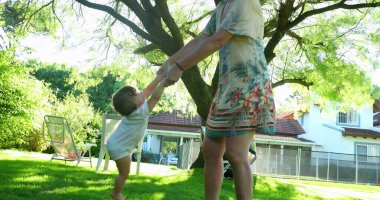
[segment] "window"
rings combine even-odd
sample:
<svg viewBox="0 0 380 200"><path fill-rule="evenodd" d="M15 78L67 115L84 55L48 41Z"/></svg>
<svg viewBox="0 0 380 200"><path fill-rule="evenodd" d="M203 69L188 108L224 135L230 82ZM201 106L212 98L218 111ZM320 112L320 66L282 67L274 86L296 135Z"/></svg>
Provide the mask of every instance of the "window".
<svg viewBox="0 0 380 200"><path fill-rule="evenodd" d="M380 145L378 144L374 144L366 143L368 144L363 143L359 143L357 144L356 145L356 150L357 158L359 162L367 162L376 163L379 161L380 153Z"/></svg>
<svg viewBox="0 0 380 200"><path fill-rule="evenodd" d="M351 109L346 112L347 113L341 112L339 112L338 115L338 121L337 123L341 125L351 125L358 126L359 124L359 119L357 111Z"/></svg>

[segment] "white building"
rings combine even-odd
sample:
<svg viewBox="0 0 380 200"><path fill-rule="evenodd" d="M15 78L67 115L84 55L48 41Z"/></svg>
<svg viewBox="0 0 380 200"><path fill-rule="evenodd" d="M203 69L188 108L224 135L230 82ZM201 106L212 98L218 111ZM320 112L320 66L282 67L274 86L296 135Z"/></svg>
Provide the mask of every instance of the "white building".
<svg viewBox="0 0 380 200"><path fill-rule="evenodd" d="M357 110L351 109L346 112L342 112L338 110L330 109L320 110L322 109L314 104L310 106L309 112L305 113L297 119L305 131L305 133L301 137L305 139L314 141L317 144L313 146L312 150L347 154L356 154L370 156L380 156L380 128L374 127L373 110L373 106L364 106Z"/></svg>

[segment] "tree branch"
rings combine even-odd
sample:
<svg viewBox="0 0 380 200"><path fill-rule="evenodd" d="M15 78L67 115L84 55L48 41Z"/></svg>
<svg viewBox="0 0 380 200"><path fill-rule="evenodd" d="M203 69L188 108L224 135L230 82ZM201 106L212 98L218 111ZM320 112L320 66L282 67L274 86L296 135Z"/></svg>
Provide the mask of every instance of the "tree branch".
<svg viewBox="0 0 380 200"><path fill-rule="evenodd" d="M213 10L209 11L205 13L199 17L191 21L185 23L185 25L191 25L195 23L197 23L202 20L208 16L212 14Z"/></svg>
<svg viewBox="0 0 380 200"><path fill-rule="evenodd" d="M153 9L153 5L151 4L150 0L141 0L141 2L145 10L149 10Z"/></svg>
<svg viewBox="0 0 380 200"><path fill-rule="evenodd" d="M173 38L176 42L176 43L181 45L182 47L183 45L183 39L179 29L175 21L172 17L169 11L169 9L167 5L167 2L162 0L155 0L156 4L158 7L160 11L161 16L163 20L169 29L169 30L171 33Z"/></svg>
<svg viewBox="0 0 380 200"><path fill-rule="evenodd" d="M138 54L145 54L157 49L159 49L159 48L156 44L150 43L152 44L149 44L143 47L137 48L137 49L133 51L133 53Z"/></svg>
<svg viewBox="0 0 380 200"><path fill-rule="evenodd" d="M46 7L53 3L53 0L48 3L42 6L30 15L27 21L23 27L24 28L28 26L30 22L33 17L33 16Z"/></svg>
<svg viewBox="0 0 380 200"><path fill-rule="evenodd" d="M112 8L111 7L100 4L90 2L86 0L75 0L79 3L87 7L103 11L109 14L121 22L125 24L130 27L133 31L145 39L151 42L156 42L154 38L152 37L147 33L143 30L138 27L138 26L128 19L124 17L117 12Z"/></svg>
<svg viewBox="0 0 380 200"><path fill-rule="evenodd" d="M296 41L297 39L297 43L301 46L302 46L303 38L294 32L290 30L286 32L287 35L295 39Z"/></svg>
<svg viewBox="0 0 380 200"><path fill-rule="evenodd" d="M287 83L296 83L304 86L308 88L314 84L312 83L310 83L306 81L303 79L284 79L279 81L278 81L274 83L272 83L272 87L275 88L279 86L283 85Z"/></svg>
<svg viewBox="0 0 380 200"><path fill-rule="evenodd" d="M139 19L144 22L145 21L147 20L148 16L146 15L144 10L136 0L122 0L123 3L134 12Z"/></svg>
<svg viewBox="0 0 380 200"><path fill-rule="evenodd" d="M311 10L304 13L297 17L294 21L290 22L286 28L289 29L296 26L297 25L307 18L311 16L316 15L333 10L340 9L356 9L374 7L380 7L380 2L366 3L359 4L355 4L349 5L345 4L346 0L342 0L341 2L328 6L318 9Z"/></svg>
<svg viewBox="0 0 380 200"><path fill-rule="evenodd" d="M299 15L296 19L292 21L288 21L291 13L295 9L290 6L293 1L289 0L281 4L279 12L278 17L281 21L278 21L277 27L267 45L265 48L265 55L268 63L272 61L275 56L274 51L275 48L281 40L287 31L296 26L304 20L309 17L315 15L338 9L356 9L374 7L380 7L380 2L364 3L360 4L356 4L348 5L344 3L348 0L343 0L338 3L321 8L308 11L304 13ZM313 4L320 2L318 1L314 1ZM286 10L291 9L293 10Z"/></svg>

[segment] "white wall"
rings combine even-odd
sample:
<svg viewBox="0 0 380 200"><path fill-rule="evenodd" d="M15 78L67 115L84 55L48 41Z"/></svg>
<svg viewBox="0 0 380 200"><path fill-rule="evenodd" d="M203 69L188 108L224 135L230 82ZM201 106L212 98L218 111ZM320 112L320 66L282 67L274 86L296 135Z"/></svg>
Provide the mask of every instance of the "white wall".
<svg viewBox="0 0 380 200"><path fill-rule="evenodd" d="M302 126L306 133L299 137L310 140L315 142L316 144L311 150L318 151L325 151L330 152L341 153L354 154L355 148L355 142L380 143L380 140L358 137L353 137L349 136L345 137L342 134L343 127L336 125L337 111L332 109L326 109L322 111L320 108L311 104L309 112L304 114L304 122ZM360 127L354 127L356 128L373 129L373 119L372 106L367 106L359 110L360 120ZM299 123L302 120L298 119Z"/></svg>
<svg viewBox="0 0 380 200"><path fill-rule="evenodd" d="M160 136L156 135L148 135L150 134L146 135L147 139L147 151L148 151L155 154L159 154L160 152Z"/></svg>

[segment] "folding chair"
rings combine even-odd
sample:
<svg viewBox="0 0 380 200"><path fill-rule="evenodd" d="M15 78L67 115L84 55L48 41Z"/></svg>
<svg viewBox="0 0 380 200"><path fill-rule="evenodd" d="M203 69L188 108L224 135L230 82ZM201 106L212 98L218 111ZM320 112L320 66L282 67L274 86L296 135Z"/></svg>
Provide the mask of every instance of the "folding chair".
<svg viewBox="0 0 380 200"><path fill-rule="evenodd" d="M107 150L107 141L108 139L116 129L121 121L122 117L122 116L114 114L103 114L102 132L101 141L101 146L99 154L97 166L96 167L96 171L98 171L104 158L105 158L104 168L103 169L104 171L108 170L108 167L110 158L109 154ZM142 150L142 145L143 141L140 141L138 145L132 152L137 154L137 163L136 174L138 175L140 170L140 166Z"/></svg>
<svg viewBox="0 0 380 200"><path fill-rule="evenodd" d="M68 122L64 117L47 115L44 117L43 130L43 134L44 140L52 145L54 150L54 153L51 159L51 161L54 159L67 161L77 161L76 167L82 160L90 162L90 166L92 167L91 152L91 147L96 146L95 144L76 145ZM88 158L83 156L88 152Z"/></svg>

